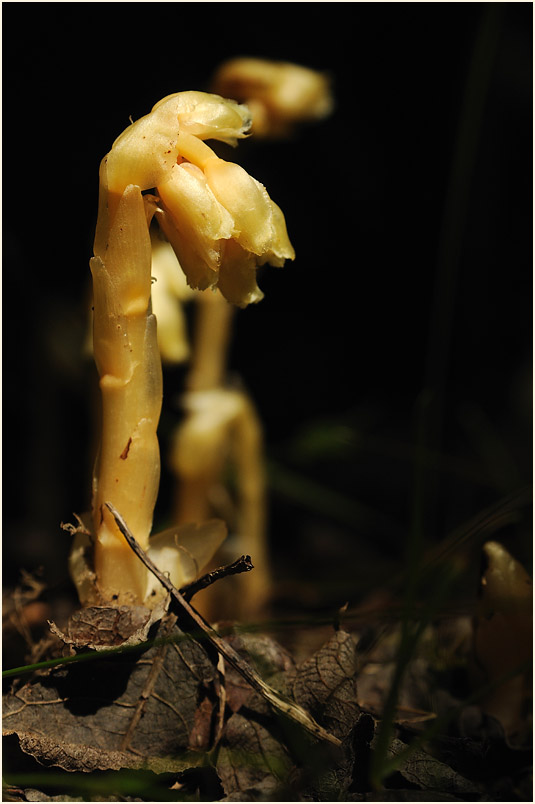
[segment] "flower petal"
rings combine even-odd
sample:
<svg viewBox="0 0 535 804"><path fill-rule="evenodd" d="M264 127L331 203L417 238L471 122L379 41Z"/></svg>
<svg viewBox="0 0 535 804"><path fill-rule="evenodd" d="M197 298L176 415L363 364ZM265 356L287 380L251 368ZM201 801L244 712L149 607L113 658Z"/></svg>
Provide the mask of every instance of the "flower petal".
<svg viewBox="0 0 535 804"><path fill-rule="evenodd" d="M205 163L204 173L216 198L230 213L234 222L234 230L233 237L247 250L257 255L262 255L269 247L272 237L272 211L269 197L264 187L237 164L214 158Z"/></svg>
<svg viewBox="0 0 535 804"><path fill-rule="evenodd" d="M218 276L218 269L219 255L212 261L207 261L195 247L193 242L178 229L172 216L163 208L158 208L155 215L160 227L173 249L184 273L188 284L192 289L204 290L216 284Z"/></svg>
<svg viewBox="0 0 535 804"><path fill-rule="evenodd" d="M174 249L190 286L200 289L205 289L216 282L221 256L221 241L231 236L233 229L233 222L231 217L214 196L201 170L192 164L184 163L174 166L168 181L158 187L162 210L156 213L163 230Z"/></svg>
<svg viewBox="0 0 535 804"><path fill-rule="evenodd" d="M193 164L184 163L174 166L168 181L158 186L158 194L165 207L177 223L178 227L186 231L199 240L199 248L206 252L206 256L211 256L212 243L220 239L228 238L232 235L234 224L232 217L217 200L201 170Z"/></svg>
<svg viewBox="0 0 535 804"><path fill-rule="evenodd" d="M162 362L170 364L178 364L186 361L190 356L190 350L183 302L195 292L187 286L184 274L179 268L176 256L170 244L151 230L152 257L151 274L153 282L151 288L152 310L157 320L157 338Z"/></svg>
<svg viewBox="0 0 535 804"><path fill-rule="evenodd" d="M195 579L210 560L227 536L227 528L222 520L212 519L202 523L185 524L173 527L151 536L147 553L162 572L169 573L169 578L175 587L179 588ZM154 591L159 595L162 588L158 580L152 575L150 576L146 598Z"/></svg>
<svg viewBox="0 0 535 804"><path fill-rule="evenodd" d="M268 263L276 267L282 267L286 259L295 260L295 251L289 239L287 231L285 218L283 213L279 206L270 200L272 210L273 234L270 249L259 261L260 265Z"/></svg>
<svg viewBox="0 0 535 804"><path fill-rule="evenodd" d="M240 307L244 307L251 303L255 303L261 300L264 295L257 284L257 260L253 255L246 251L234 240L225 241L217 285L225 298L230 302Z"/></svg>

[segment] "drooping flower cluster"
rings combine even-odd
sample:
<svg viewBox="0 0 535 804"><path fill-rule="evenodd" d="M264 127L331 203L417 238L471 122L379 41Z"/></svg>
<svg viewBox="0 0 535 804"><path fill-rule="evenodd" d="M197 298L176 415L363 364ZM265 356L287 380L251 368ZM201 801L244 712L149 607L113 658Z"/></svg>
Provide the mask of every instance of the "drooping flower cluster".
<svg viewBox="0 0 535 804"><path fill-rule="evenodd" d="M257 268L266 263L280 267L295 255L287 233L284 215L263 186L238 165L219 158L203 140L216 139L231 144L247 135L250 125L250 116L246 107L213 94L191 91L171 95L159 102L148 115L137 121L116 140L106 162L108 192L121 194L127 184L135 183L143 190L155 189L157 196L156 218L176 253L190 286L201 290L217 286L227 300L241 307L263 298L255 279Z"/></svg>
<svg viewBox="0 0 535 804"><path fill-rule="evenodd" d="M315 70L292 63L245 57L239 57L228 60L220 66L213 78L212 87L213 91L221 95L234 98L241 103L246 103L253 117L253 132L255 136L274 138L289 136L297 124L319 120L329 115L333 107L333 100L328 76Z"/></svg>

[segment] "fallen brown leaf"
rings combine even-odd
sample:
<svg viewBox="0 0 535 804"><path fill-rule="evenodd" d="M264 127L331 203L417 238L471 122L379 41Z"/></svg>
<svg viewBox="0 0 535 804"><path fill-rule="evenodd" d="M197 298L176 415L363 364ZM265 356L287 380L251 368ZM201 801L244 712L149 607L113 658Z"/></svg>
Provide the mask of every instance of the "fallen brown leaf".
<svg viewBox="0 0 535 804"><path fill-rule="evenodd" d="M200 644L186 638L175 625L170 631L175 641L150 648L141 657L132 655L108 657L56 670L47 677L4 696L3 734L17 734L22 749L43 764L57 766L66 770L86 771L149 767L157 772L184 770L200 762L188 749L201 693L214 678L214 667Z"/></svg>

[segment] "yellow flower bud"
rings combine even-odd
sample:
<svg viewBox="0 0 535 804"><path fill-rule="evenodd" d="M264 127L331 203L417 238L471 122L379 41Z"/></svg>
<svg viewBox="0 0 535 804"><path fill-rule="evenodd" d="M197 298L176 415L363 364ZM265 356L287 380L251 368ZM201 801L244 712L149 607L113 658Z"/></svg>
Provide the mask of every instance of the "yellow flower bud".
<svg viewBox="0 0 535 804"><path fill-rule="evenodd" d="M237 58L224 63L217 72L213 80L213 90L219 94L246 103L253 115L253 131L256 136L282 136L288 133L296 123L324 118L331 112L333 106L328 77L318 72L292 63L268 61L254 58Z"/></svg>

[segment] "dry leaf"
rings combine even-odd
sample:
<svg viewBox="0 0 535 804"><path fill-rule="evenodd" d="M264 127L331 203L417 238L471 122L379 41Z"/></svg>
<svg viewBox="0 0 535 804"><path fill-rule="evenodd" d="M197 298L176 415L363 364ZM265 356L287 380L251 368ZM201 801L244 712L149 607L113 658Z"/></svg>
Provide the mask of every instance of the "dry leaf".
<svg viewBox="0 0 535 804"><path fill-rule="evenodd" d="M309 711L312 716L331 733L342 740L346 739L359 718L360 708L357 702L357 655L355 641L351 635L341 630L335 632L329 641L315 654L298 667L294 677L290 684L290 688L295 701Z"/></svg>
<svg viewBox="0 0 535 804"><path fill-rule="evenodd" d="M54 671L47 677L4 696L3 734L17 734L22 748L43 764L57 766L64 769L85 771L148 767L156 772L177 772L199 764L201 756L187 751L194 726L197 707L203 691L214 678L214 668L203 648L182 634L178 628L171 629L168 620L166 625L175 640L171 643L155 646L141 655L119 655L73 665Z"/></svg>
<svg viewBox="0 0 535 804"><path fill-rule="evenodd" d="M281 800L275 794L284 785L293 764L286 748L261 724L250 718L246 718L239 714L233 714L226 725L218 754L217 769L227 800Z"/></svg>
<svg viewBox="0 0 535 804"><path fill-rule="evenodd" d="M323 742L313 741L308 734L296 730L294 725L273 716L268 705L256 693L248 692L230 668L227 672L227 694L231 707L235 712L226 724L217 761L217 769L227 800L288 800L274 797L290 793L293 801L299 790L306 790L306 798L311 795L314 800L329 800L348 788L352 784L353 756L350 744L341 749ZM350 634L339 631L315 654L296 668L291 658L277 643L266 637L243 635L233 638L236 649L256 665L263 678L312 714L314 718L342 740L349 736L361 713L356 701L356 646Z"/></svg>
<svg viewBox="0 0 535 804"><path fill-rule="evenodd" d="M88 648L99 650L128 645L135 645L147 640L151 627L162 618L166 608L165 602L152 610L142 606L121 606L117 608L100 606L93 606L85 607L75 612L70 618L66 627L66 633L62 632L53 622L49 622L52 633L59 637L65 644L70 645L77 649Z"/></svg>
<svg viewBox="0 0 535 804"><path fill-rule="evenodd" d="M283 681L285 673L293 669L295 665L293 660L289 653L270 637L259 634L243 634L231 634L226 639L237 652L241 656L252 665L265 681L277 690L281 691L285 685ZM225 683L227 702L232 712L238 712L241 707L247 705L258 711L269 712L269 708L258 694L254 692L249 684L232 667L226 666Z"/></svg>
<svg viewBox="0 0 535 804"><path fill-rule="evenodd" d="M480 791L476 785L458 773L449 766L422 750L414 750L400 767L399 772L406 781L425 791L438 791L455 796L477 795ZM389 747L389 754L392 758L403 751L408 747L400 740L394 738Z"/></svg>

